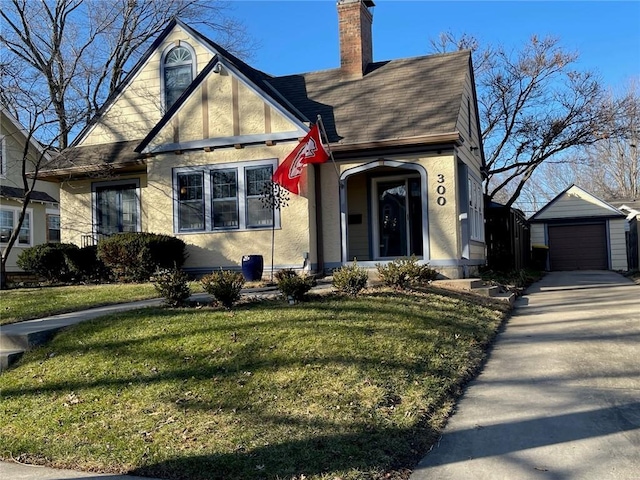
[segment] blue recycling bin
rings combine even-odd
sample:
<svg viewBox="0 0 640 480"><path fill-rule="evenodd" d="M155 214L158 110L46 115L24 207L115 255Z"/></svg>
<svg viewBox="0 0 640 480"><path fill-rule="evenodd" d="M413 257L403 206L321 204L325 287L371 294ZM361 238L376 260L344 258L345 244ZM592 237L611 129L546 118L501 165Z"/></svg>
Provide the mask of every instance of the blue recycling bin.
<svg viewBox="0 0 640 480"><path fill-rule="evenodd" d="M264 265L262 255L247 255L242 257L242 273L246 281L253 281L260 280L262 277Z"/></svg>

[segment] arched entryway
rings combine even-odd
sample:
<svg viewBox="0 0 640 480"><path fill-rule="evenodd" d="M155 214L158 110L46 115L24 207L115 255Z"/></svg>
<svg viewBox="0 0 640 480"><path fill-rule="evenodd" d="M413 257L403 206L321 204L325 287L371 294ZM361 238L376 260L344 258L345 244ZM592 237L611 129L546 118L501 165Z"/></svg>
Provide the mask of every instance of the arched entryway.
<svg viewBox="0 0 640 480"><path fill-rule="evenodd" d="M340 191L342 263L349 263L356 258L359 263L375 263L400 257L413 255L422 259L429 259L428 242L427 199L426 193L427 183L427 172L421 165L393 160L383 159L345 170L340 177L342 187Z"/></svg>

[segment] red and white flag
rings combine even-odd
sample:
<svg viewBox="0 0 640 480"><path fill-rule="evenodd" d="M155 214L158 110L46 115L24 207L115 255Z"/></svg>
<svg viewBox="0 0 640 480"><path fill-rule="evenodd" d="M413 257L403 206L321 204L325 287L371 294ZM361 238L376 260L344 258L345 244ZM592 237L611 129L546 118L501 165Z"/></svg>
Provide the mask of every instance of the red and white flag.
<svg viewBox="0 0 640 480"><path fill-rule="evenodd" d="M329 158L329 154L321 140L318 124L315 124L304 138L286 158L274 173L272 178L274 182L279 184L292 193L299 194L299 183L305 166L310 163L325 163Z"/></svg>

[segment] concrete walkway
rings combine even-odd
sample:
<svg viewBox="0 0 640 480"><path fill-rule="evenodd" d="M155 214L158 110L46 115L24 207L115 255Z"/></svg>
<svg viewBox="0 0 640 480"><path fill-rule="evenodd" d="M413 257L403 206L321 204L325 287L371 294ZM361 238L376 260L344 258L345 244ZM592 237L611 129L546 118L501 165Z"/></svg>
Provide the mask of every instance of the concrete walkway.
<svg viewBox="0 0 640 480"><path fill-rule="evenodd" d="M4 462L0 462L0 479L5 480L89 480L97 479L98 480L159 480L145 477L109 474L101 474L58 469Z"/></svg>
<svg viewBox="0 0 640 480"><path fill-rule="evenodd" d="M161 305L163 299L152 299L93 308L85 310L62 314L0 326L0 372L4 371L13 363L19 359L26 350L42 344L51 339L56 332L63 328L85 321L120 312ZM280 295L276 287L267 287L263 288L251 288L243 289L242 295L246 297L272 297ZM197 302L208 303L212 301L212 297L205 293L191 295L190 300ZM323 279L311 290L316 292L331 290L331 283Z"/></svg>
<svg viewBox="0 0 640 480"><path fill-rule="evenodd" d="M516 302L516 312L498 338L487 364L477 379L470 384L439 442L414 471L411 480L514 480L541 479L550 480L587 479L640 480L640 287L616 273L585 271L550 273L527 290L527 294Z"/></svg>

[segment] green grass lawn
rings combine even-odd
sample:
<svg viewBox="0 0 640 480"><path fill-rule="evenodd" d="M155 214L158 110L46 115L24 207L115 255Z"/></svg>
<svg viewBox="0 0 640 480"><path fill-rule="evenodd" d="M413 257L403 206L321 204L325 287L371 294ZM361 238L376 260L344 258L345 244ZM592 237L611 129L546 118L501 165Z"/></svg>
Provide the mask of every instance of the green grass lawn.
<svg viewBox="0 0 640 480"><path fill-rule="evenodd" d="M507 306L467 295L451 293L399 293L377 290L355 299L334 296L314 297L308 302L292 306L276 300L240 305L233 313L211 308L137 310L81 324L60 333L50 344L26 354L17 366L0 375L0 457L67 468L106 472L126 472L169 479L318 479L405 478L436 438L461 388L481 364L487 347L506 314Z"/></svg>
<svg viewBox="0 0 640 480"><path fill-rule="evenodd" d="M0 291L0 325L10 324L19 321L37 318L111 304L154 298L159 296L151 282L143 284L117 284L83 285L14 289ZM200 284L192 281L191 286L193 293L203 292Z"/></svg>

